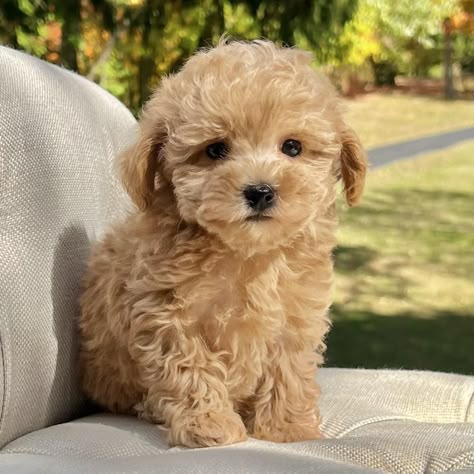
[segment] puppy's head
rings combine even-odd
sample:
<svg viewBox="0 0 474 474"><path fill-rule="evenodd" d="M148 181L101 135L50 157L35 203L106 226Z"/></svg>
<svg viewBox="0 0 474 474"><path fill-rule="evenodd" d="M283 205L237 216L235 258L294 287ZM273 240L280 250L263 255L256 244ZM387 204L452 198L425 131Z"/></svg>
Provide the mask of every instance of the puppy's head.
<svg viewBox="0 0 474 474"><path fill-rule="evenodd" d="M197 223L233 248L263 250L286 243L305 229L334 202L334 189L337 179L342 178L348 205L356 205L362 192L366 168L365 155L355 134L342 120L339 99L330 84L310 68L311 55L298 50L278 47L269 42L223 44L192 57L178 74L165 78L145 108L140 124L140 138L133 148L123 155L122 162L123 180L128 191L139 208L149 211L160 205L159 188L171 189L179 218L190 223Z"/></svg>

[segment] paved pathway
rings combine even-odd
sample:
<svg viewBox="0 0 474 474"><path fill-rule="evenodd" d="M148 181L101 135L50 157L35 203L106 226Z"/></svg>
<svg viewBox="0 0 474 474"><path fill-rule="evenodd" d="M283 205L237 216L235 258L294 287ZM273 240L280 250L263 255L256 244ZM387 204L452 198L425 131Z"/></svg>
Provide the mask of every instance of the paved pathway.
<svg viewBox="0 0 474 474"><path fill-rule="evenodd" d="M368 151L369 161L372 169L397 161L414 157L414 156L449 147L461 141L474 139L474 127L462 129L419 138L390 145L373 148Z"/></svg>

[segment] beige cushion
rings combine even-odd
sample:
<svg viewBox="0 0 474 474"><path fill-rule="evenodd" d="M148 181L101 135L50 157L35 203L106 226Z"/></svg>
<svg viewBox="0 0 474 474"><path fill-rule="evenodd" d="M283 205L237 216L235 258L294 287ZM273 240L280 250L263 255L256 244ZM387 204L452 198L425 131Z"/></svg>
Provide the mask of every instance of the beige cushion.
<svg viewBox="0 0 474 474"><path fill-rule="evenodd" d="M17 436L42 427L71 419L82 412L83 403L77 384L76 372L77 334L75 330L79 284L91 240L101 232L108 219L123 211L123 191L117 184L113 170L113 159L136 122L124 106L97 86L81 77L16 51L0 47L0 338L2 363L0 367L0 447Z"/></svg>
<svg viewBox="0 0 474 474"><path fill-rule="evenodd" d="M64 472L135 472L140 474L149 472L258 473L362 472L368 469L405 474L416 473L436 473L459 469L474 469L474 415L473 411L474 377L428 372L410 371L323 369L319 374L323 392L321 403L325 440L286 444L280 444L251 440L235 446L202 450L169 449L159 428L146 422L129 417L99 414L29 434L9 444L0 456L0 467L7 462L8 468L25 469L17 472L38 472L28 466L49 466L58 458Z"/></svg>

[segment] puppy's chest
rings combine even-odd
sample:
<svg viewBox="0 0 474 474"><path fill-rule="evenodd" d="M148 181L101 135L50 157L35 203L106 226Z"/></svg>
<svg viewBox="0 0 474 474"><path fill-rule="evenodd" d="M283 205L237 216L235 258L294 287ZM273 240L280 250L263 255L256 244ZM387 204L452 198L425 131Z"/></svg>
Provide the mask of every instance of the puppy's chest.
<svg viewBox="0 0 474 474"><path fill-rule="evenodd" d="M279 343L284 338L295 334L295 328L301 328L313 318L312 298L307 299L307 295L318 290L311 287L311 281L307 278L301 279L297 272L292 271L278 260L260 257L244 263L230 258L216 264L212 270L200 276L192 288L187 289L190 312L200 327L204 338L213 349L235 351L245 346L252 346L251 350L255 352L254 344L270 346Z"/></svg>
<svg viewBox="0 0 474 474"><path fill-rule="evenodd" d="M317 326L325 325L324 315L318 306L321 296L325 301L328 297L326 290L317 282L318 265L307 265L307 268L315 269L314 274L301 271L300 265L288 266L289 261L271 260L262 258L252 260L246 264L229 258L219 262L208 271L180 289L186 296L189 313L197 325L202 337L213 351L225 351L229 374L229 391L235 399L241 400L252 394L263 374L273 365L278 364L278 354L286 350L299 350L307 346L316 347L323 331Z"/></svg>

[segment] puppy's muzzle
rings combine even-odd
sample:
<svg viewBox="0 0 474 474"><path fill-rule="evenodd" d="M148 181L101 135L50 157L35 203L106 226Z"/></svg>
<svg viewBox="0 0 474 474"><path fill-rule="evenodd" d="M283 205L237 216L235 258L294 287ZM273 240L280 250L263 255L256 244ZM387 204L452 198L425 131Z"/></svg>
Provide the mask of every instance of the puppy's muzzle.
<svg viewBox="0 0 474 474"><path fill-rule="evenodd" d="M275 205L276 197L275 191L272 187L267 184L259 184L257 185L252 185L245 188L243 192L245 198L248 206L255 212L260 213L265 210L269 209Z"/></svg>

